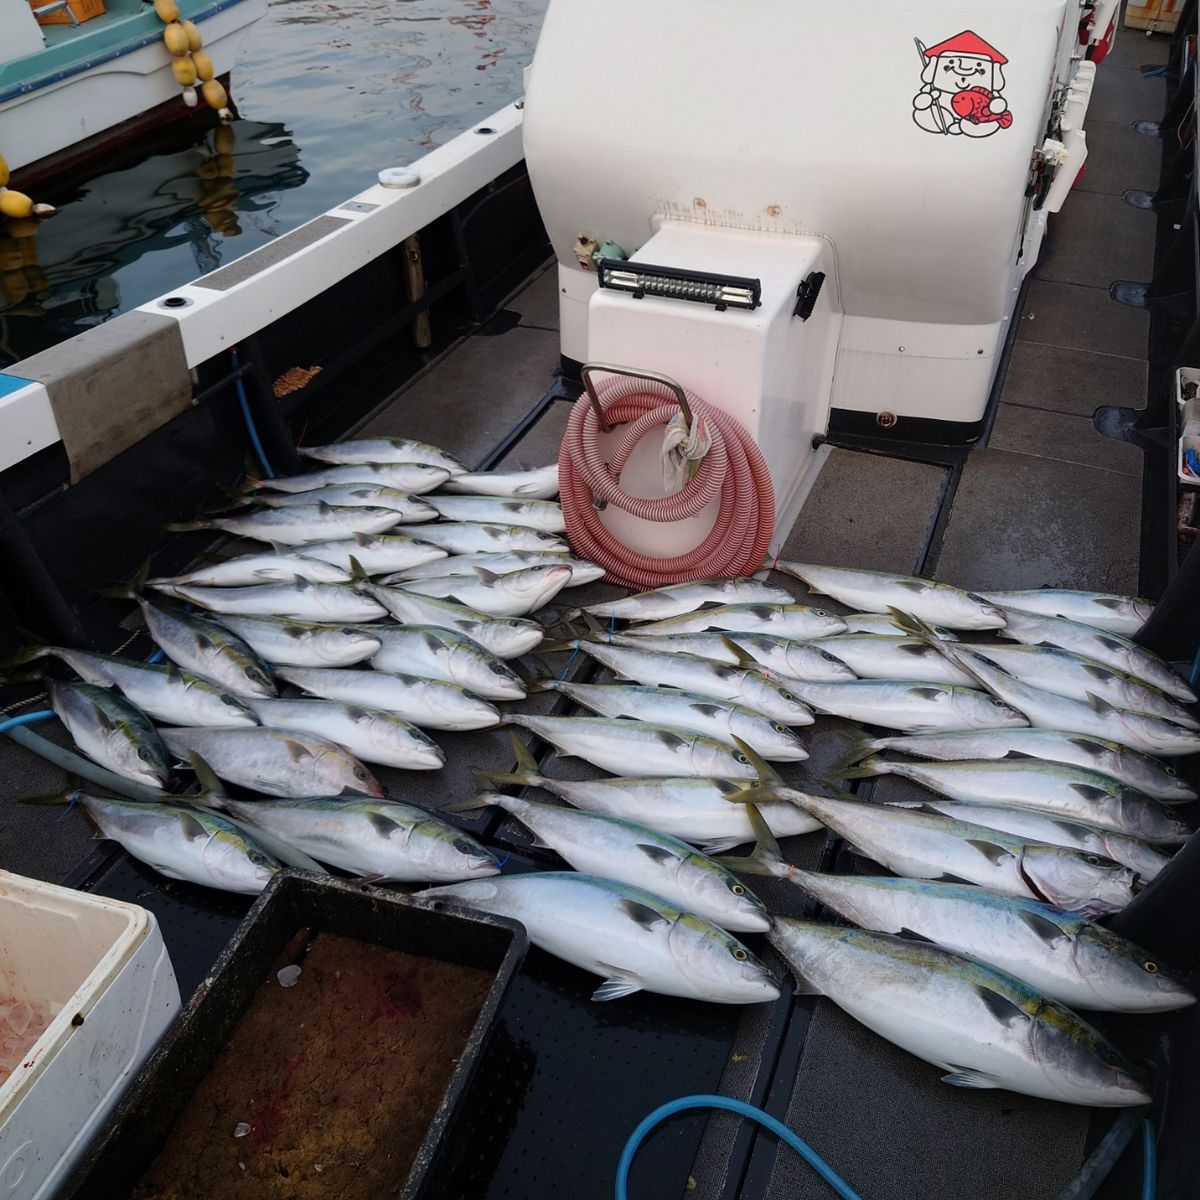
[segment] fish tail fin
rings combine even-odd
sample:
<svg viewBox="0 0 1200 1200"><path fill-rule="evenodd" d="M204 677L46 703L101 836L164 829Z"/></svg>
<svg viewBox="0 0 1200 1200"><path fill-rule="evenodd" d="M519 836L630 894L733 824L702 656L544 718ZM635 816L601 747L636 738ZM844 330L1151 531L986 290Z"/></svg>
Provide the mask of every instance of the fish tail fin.
<svg viewBox="0 0 1200 1200"><path fill-rule="evenodd" d="M41 676L41 668L34 665L40 659L54 655L57 648L49 646L30 646L22 649L7 659L0 660L0 680L7 683L16 683L33 682Z"/></svg>
<svg viewBox="0 0 1200 1200"><path fill-rule="evenodd" d="M481 791L494 790L495 787L507 785L526 786L531 785L540 775L537 762L513 729L511 733L513 750L516 763L513 770L506 772L475 770L473 774L476 786Z"/></svg>
<svg viewBox="0 0 1200 1200"><path fill-rule="evenodd" d="M738 643L734 640L732 635L724 635L720 639L723 646L734 655L738 665L743 668L754 670L760 669L762 665Z"/></svg>
<svg viewBox="0 0 1200 1200"><path fill-rule="evenodd" d="M198 519L186 522L179 522L169 523L165 525L165 530L173 532L187 532L212 528L211 523L203 519Z"/></svg>
<svg viewBox="0 0 1200 1200"><path fill-rule="evenodd" d="M847 745L845 753L831 764L829 770L832 775L854 766L877 750L876 739L864 731L848 726L843 735Z"/></svg>
<svg viewBox="0 0 1200 1200"><path fill-rule="evenodd" d="M190 751L187 757L201 787L200 795L188 797L191 802L205 806L219 808L228 797L222 784L205 759L198 752Z"/></svg>
<svg viewBox="0 0 1200 1200"><path fill-rule="evenodd" d="M836 763L824 772L825 778L831 780L848 780L864 778L870 778L889 773L887 761L876 755L872 754L853 765L841 767Z"/></svg>
<svg viewBox="0 0 1200 1200"><path fill-rule="evenodd" d="M783 781L779 773L764 760L753 748L735 735L733 741L748 760L757 773L760 786L765 788L782 786Z"/></svg>
<svg viewBox="0 0 1200 1200"><path fill-rule="evenodd" d="M757 840L754 850L748 857L725 857L720 860L723 864L740 873L770 876L778 876L786 874L788 866L783 857L776 837L755 802L746 801L746 812Z"/></svg>
<svg viewBox="0 0 1200 1200"><path fill-rule="evenodd" d="M470 795L446 801L438 804L436 809L440 813L463 813L475 811L498 804L498 798L493 790L484 787Z"/></svg>
<svg viewBox="0 0 1200 1200"><path fill-rule="evenodd" d="M144 588L150 575L151 563L148 557L127 581L109 588L95 589L96 594L107 597L125 599L131 598Z"/></svg>
<svg viewBox="0 0 1200 1200"><path fill-rule="evenodd" d="M932 645L936 645L938 640L932 627L919 618L890 605L888 611L897 627L906 633Z"/></svg>
<svg viewBox="0 0 1200 1200"><path fill-rule="evenodd" d="M531 693L537 693L560 690L561 681L552 675L548 677L535 677L527 682L527 691Z"/></svg>
<svg viewBox="0 0 1200 1200"><path fill-rule="evenodd" d="M351 577L351 582L358 583L370 578L369 574L364 568L358 558L351 554L348 560Z"/></svg>

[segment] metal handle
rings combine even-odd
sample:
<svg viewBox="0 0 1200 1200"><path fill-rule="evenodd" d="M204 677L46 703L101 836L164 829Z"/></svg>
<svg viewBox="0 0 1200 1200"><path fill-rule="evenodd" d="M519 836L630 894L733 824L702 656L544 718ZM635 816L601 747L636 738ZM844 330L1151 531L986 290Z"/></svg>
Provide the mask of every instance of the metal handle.
<svg viewBox="0 0 1200 1200"><path fill-rule="evenodd" d="M592 362L582 365L581 376L584 388L591 402L599 424L603 432L608 433L611 429L607 422L598 396L589 377L592 372L602 372L664 384L673 391L690 430L693 423L693 416L683 388L677 381L663 374L646 370L640 370L612 364Z"/></svg>

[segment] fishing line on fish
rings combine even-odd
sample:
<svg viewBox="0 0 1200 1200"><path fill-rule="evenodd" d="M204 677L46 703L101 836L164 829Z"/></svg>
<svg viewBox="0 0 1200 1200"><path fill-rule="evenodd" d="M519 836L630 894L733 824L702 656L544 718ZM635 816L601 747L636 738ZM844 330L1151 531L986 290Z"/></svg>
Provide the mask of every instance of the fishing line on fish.
<svg viewBox="0 0 1200 1200"><path fill-rule="evenodd" d="M556 682L562 682L565 678L574 660L580 651L579 646L576 646L567 660L559 676L557 677Z"/></svg>
<svg viewBox="0 0 1200 1200"><path fill-rule="evenodd" d="M242 376L239 372L235 377L235 387L240 409L247 429L248 436L257 459L266 478L272 479L276 477L260 439L251 411ZM235 373L239 367L238 352L234 347L231 351L231 362Z"/></svg>
<svg viewBox="0 0 1200 1200"><path fill-rule="evenodd" d="M696 1109L713 1108L731 1112L758 1122L799 1154L843 1200L862 1200L861 1196L834 1171L817 1152L788 1127L763 1110L740 1100L712 1094L697 1094L679 1098L661 1105L645 1117L633 1131L626 1143L619 1160L615 1180L615 1200L628 1200L628 1176L635 1156L642 1143L653 1128L678 1112Z"/></svg>

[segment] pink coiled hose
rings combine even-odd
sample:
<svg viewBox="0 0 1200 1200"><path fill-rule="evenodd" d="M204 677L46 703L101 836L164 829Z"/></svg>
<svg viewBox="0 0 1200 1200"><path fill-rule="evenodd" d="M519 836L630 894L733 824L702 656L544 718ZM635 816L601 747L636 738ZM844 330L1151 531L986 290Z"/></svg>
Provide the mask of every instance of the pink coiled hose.
<svg viewBox="0 0 1200 1200"><path fill-rule="evenodd" d="M678 494L658 499L637 498L622 490L620 476L636 445L651 429L667 424L680 410L675 394L667 384L645 378L608 376L595 389L608 426L626 426L610 462L605 463L600 446L601 423L588 394L575 403L561 447L558 461L560 496L568 536L574 553L605 568L609 581L649 589L669 583L748 574L761 568L774 530L775 505L771 478L761 451L742 425L732 417L684 388L692 414L707 421L713 442L691 480ZM650 522L676 522L695 515L720 494L716 523L700 544L674 557L662 558L642 554L621 543L602 523L596 504L603 501Z"/></svg>

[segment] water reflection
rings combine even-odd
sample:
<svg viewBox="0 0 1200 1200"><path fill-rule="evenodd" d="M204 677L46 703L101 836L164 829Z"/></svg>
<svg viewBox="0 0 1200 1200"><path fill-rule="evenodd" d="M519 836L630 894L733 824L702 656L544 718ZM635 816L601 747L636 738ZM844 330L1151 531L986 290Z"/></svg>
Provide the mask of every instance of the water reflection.
<svg viewBox="0 0 1200 1200"><path fill-rule="evenodd" d="M41 187L38 196L59 207L59 214L45 222L9 221L0 233L0 365L6 365L67 338L169 288L171 283L204 273L282 232L269 218L278 192L301 185L308 178L288 130L282 124L240 120L223 127L211 120L185 123L147 139L116 163L111 158L91 175Z"/></svg>

